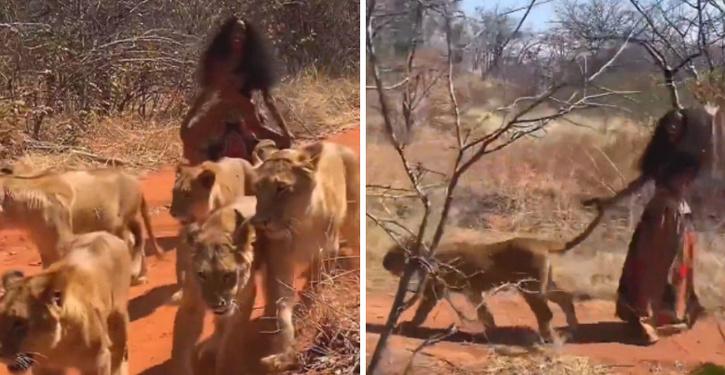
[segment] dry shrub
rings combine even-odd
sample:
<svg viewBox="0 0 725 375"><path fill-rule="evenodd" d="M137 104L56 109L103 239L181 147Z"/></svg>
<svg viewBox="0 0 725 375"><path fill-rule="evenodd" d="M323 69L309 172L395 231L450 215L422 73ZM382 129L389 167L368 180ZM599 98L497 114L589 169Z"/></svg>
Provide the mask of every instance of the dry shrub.
<svg viewBox="0 0 725 375"><path fill-rule="evenodd" d="M22 153L24 145L24 137L21 131L16 127L14 127L5 122L0 122L0 159L10 159Z"/></svg>
<svg viewBox="0 0 725 375"><path fill-rule="evenodd" d="M4 101L0 99L0 158L5 159L9 159L21 154L24 146L25 137L22 132L25 125L26 116L29 109L23 101Z"/></svg>
<svg viewBox="0 0 725 375"><path fill-rule="evenodd" d="M359 81L357 77L346 77L334 78L315 69L307 69L302 73L286 81L279 86L277 96L282 105L282 114L295 134L301 137L319 138L347 127L359 125L360 115L359 104L360 100L359 89Z"/></svg>
<svg viewBox="0 0 725 375"><path fill-rule="evenodd" d="M82 111L73 115L62 115L47 120L48 124L40 134L41 140L26 140L26 125L22 113L0 118L0 158L14 159L24 155L26 162L40 169L52 166L83 168L107 164L111 160L121 161L123 166L138 169L152 169L176 163L181 158L181 144L178 134L181 118L169 118L165 116L145 118L137 114L102 116ZM297 134L303 138L321 138L344 128L356 125L359 120L359 89L355 78L333 78L313 70L308 71L281 84L277 95L281 104L283 115ZM270 122L275 122L268 116Z"/></svg>
<svg viewBox="0 0 725 375"><path fill-rule="evenodd" d="M359 373L360 359L360 332L359 328L360 314L360 285L359 272L355 270L334 275L330 274L323 274L319 288L313 295L307 294L313 302L308 309L300 306L296 312L295 319L299 333L298 341L302 347L302 368L300 373L309 374L346 374Z"/></svg>

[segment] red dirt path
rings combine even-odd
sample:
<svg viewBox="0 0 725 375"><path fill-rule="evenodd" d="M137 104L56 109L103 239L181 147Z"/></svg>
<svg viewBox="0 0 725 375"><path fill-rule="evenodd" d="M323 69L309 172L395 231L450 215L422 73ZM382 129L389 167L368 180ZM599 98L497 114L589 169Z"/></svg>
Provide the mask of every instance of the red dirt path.
<svg viewBox="0 0 725 375"><path fill-rule="evenodd" d="M575 304L580 327L574 339L553 351L560 354L590 358L595 363L610 366L608 372L614 374L650 374L656 367L662 370L661 374L680 373L685 369L695 367L705 361L725 365L725 336L721 333L725 326L725 322L709 316L700 321L688 332L664 338L654 345L647 347L625 344L628 337L624 325L614 317L614 305L611 301L593 300ZM485 344L485 338L472 336L483 330L477 323L466 323L460 329L466 333L456 335L423 351L416 359L421 367L434 366L436 359L467 369L484 367L489 358L491 346ZM524 345L534 338L536 326L534 315L518 295L501 294L492 297L488 304L499 328L488 334L491 342L499 344ZM391 354L384 358L382 374L399 374L409 361L411 350L418 346L425 338L445 330L452 323L461 324L453 309L443 302L431 313L421 329L401 335L393 335L389 345ZM368 293L366 297L367 331L366 339L367 359L371 355L392 303L392 294ZM556 327L565 327L566 323L558 306L550 304ZM468 318L475 318L475 312L466 306L465 301L454 300L457 307L465 312ZM414 308L404 314L400 321L406 321L412 318Z"/></svg>
<svg viewBox="0 0 725 375"><path fill-rule="evenodd" d="M174 168L170 167L151 173L143 179L143 189L151 211L152 226L159 243L166 251L165 258L161 261L149 256L148 272L149 282L143 286L132 287L129 305L131 319L129 344L130 374L159 375L172 374L168 361L170 357L173 325L176 308L164 304L175 290L175 250L176 236L179 228L177 223L169 214L167 208L171 200L171 193L174 177ZM41 268L38 252L24 233L16 230L1 230L0 235L0 274L9 269L18 269L30 274L38 272ZM359 128L355 127L332 136L327 140L351 147L359 156ZM206 316L204 336L211 332L212 324L211 316ZM0 375L8 374L4 366L0 366ZM259 292L256 307L263 303Z"/></svg>

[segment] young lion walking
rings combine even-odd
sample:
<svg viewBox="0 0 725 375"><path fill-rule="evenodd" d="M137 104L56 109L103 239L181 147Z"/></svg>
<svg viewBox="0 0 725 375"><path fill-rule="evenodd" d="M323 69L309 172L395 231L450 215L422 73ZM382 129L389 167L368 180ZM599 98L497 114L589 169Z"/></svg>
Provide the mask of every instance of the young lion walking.
<svg viewBox="0 0 725 375"><path fill-rule="evenodd" d="M573 331L578 324L571 294L558 288L551 276L550 254L562 254L573 248L589 236L604 215L600 207L597 216L580 235L566 243L530 238L515 238L496 243L479 243L459 242L445 243L440 245L434 256L438 263L436 269L427 279L422 291L422 299L412 321L405 323L404 326L418 326L423 323L440 299L450 292L462 293L477 309L478 318L487 330L495 326L494 316L489 311L483 298L483 293L498 286L509 283L519 285L521 294L536 316L541 336L547 341L555 341L557 337L551 326L552 313L547 304L548 299L559 305L566 315L567 322ZM402 274L407 263L411 261L403 247L395 245L386 254L383 260L383 265L385 269L398 276Z"/></svg>
<svg viewBox="0 0 725 375"><path fill-rule="evenodd" d="M20 373L33 367L33 374L57 374L59 369L75 367L85 374L128 375L128 352L127 343L129 319L127 305L131 276L131 259L126 242L106 232L93 232L75 237L68 245L69 250L64 258L38 274L26 277L20 271L8 271L2 277L4 294L0 300L0 360L7 364L9 372Z"/></svg>

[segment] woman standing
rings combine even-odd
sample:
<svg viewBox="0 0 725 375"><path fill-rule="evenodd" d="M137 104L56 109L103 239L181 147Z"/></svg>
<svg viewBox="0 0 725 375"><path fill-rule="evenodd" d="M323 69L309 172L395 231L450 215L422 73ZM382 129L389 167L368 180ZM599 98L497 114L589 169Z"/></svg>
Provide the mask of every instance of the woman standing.
<svg viewBox="0 0 725 375"><path fill-rule="evenodd" d="M659 340L658 329L670 328L683 329L692 325L697 317L703 310L695 293L693 282L694 278L695 236L690 209L685 197L698 171L699 161L682 153L661 169L655 178L656 190L654 196L647 205L632 238L619 283L616 314L619 318L632 324L646 344L650 344Z"/></svg>
<svg viewBox="0 0 725 375"><path fill-rule="evenodd" d="M192 164L222 156L234 156L249 159L251 150L259 139L271 139L276 143L278 148L288 148L291 144L292 136L278 110L270 93L271 88L276 81L274 70L274 60L261 33L248 22L234 16L227 19L221 26L202 55L199 67L199 83L202 90L185 119L181 129L181 136L184 147L184 157ZM281 135L264 126L263 121L252 99L252 93L259 90L266 105L282 131Z"/></svg>

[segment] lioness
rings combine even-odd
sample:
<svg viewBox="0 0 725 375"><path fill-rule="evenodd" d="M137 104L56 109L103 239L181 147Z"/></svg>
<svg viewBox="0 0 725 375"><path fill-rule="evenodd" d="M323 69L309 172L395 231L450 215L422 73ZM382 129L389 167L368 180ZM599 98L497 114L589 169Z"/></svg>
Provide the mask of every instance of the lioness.
<svg viewBox="0 0 725 375"><path fill-rule="evenodd" d="M181 239L190 250L190 266L191 276L184 279L181 303L174 321L172 360L176 374L191 374L194 346L201 334L204 312L210 309L216 316L216 328L211 341L213 347L221 338L224 323L233 315L250 317L255 297L255 283L250 278L254 271L254 254L255 230L245 218L253 216L255 202L253 197L241 197L231 205L225 206L213 212L202 224L192 223L187 226Z"/></svg>
<svg viewBox="0 0 725 375"><path fill-rule="evenodd" d="M565 314L570 330L574 330L578 324L571 293L558 289L551 276L550 254L563 254L583 241L593 230L602 218L603 210L599 207L597 216L582 233L567 243L539 239L519 237L496 243L477 243L461 242L445 243L440 245L434 255L439 264L427 279L422 291L422 299L412 320L402 324L400 328L415 327L423 323L436 304L449 292L463 293L472 304L477 307L478 319L486 329L495 327L494 319L483 298L483 293L506 283L518 284L521 294L536 316L540 334L544 340L550 341L558 339L551 326L552 313L547 304L548 299L558 304ZM401 246L395 245L384 255L383 264L385 269L398 276L402 274L409 258Z"/></svg>
<svg viewBox="0 0 725 375"><path fill-rule="evenodd" d="M194 222L202 223L212 211L235 201L240 196L253 194L253 178L254 172L250 163L244 159L234 158L223 158L218 161L207 161L195 166L185 164L181 164L177 167L175 180L172 192L172 201L170 209L170 214L182 223ZM180 241L177 251L176 268L177 284L180 289L190 264L189 251L185 245L184 241ZM181 289L171 297L171 303L176 305L181 299ZM183 226L178 236L180 238L185 235Z"/></svg>
<svg viewBox="0 0 725 375"><path fill-rule="evenodd" d="M291 287L294 278L293 267L295 261L302 261L310 265L306 276L309 287L320 270L321 251L331 254L338 254L340 232L354 248L354 256L359 256L359 162L355 154L348 148L331 143L321 142L294 149L281 150L272 154L256 169L257 175L255 186L257 201L256 213L251 222L265 237L265 254L268 259L265 285L267 305L265 309L265 316L277 316L280 329L278 352L262 359L262 363L269 371L281 371L296 365L296 356L293 348L294 340L294 329L292 321L294 291Z"/></svg>
<svg viewBox="0 0 725 375"><path fill-rule="evenodd" d="M141 191L140 184L136 177L117 169L96 169L86 171L46 172L30 176L22 176L13 174L0 176L0 186L2 190L0 197L0 219L3 225L15 226L28 231L39 250L43 266L47 267L63 255L58 251L64 247L58 245L71 238L75 234L104 230L130 241L133 261L132 270L134 285L143 282L146 276L144 241L141 226L138 218L140 214L149 237L153 251L159 257L161 253L151 227L146 202Z"/></svg>
<svg viewBox="0 0 725 375"><path fill-rule="evenodd" d="M8 271L2 277L4 294L0 300L0 360L7 364L10 373L22 373L32 366L34 374L53 374L64 373L60 369L74 367L79 369L85 374L128 374L127 336L128 318L127 305L131 274L131 260L126 243L117 237L106 232L93 232L76 236L69 244L70 251L60 260L38 274L25 277L20 271Z"/></svg>

